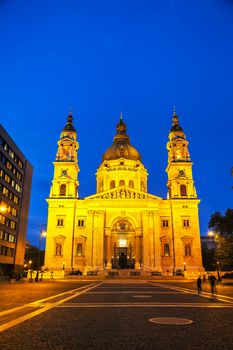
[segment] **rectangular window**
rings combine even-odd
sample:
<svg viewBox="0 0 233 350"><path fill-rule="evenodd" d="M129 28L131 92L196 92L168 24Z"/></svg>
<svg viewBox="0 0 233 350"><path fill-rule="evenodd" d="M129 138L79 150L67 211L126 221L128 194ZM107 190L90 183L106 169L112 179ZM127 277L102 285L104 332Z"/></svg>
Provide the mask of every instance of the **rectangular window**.
<svg viewBox="0 0 233 350"><path fill-rule="evenodd" d="M83 219L78 219L78 227L84 227L85 225L85 220Z"/></svg>
<svg viewBox="0 0 233 350"><path fill-rule="evenodd" d="M8 146L5 142L4 149L6 151L8 151Z"/></svg>
<svg viewBox="0 0 233 350"><path fill-rule="evenodd" d="M14 153L10 148L9 151L9 155L10 155L13 160L14 158Z"/></svg>
<svg viewBox="0 0 233 350"><path fill-rule="evenodd" d="M5 174L5 180L7 183L11 183L10 182L11 179L9 175Z"/></svg>
<svg viewBox="0 0 233 350"><path fill-rule="evenodd" d="M64 226L64 219L59 218L58 220L57 218L57 226Z"/></svg>
<svg viewBox="0 0 233 350"><path fill-rule="evenodd" d="M15 241L15 236L11 234L9 234L9 240L8 238L9 242L10 242L14 243Z"/></svg>
<svg viewBox="0 0 233 350"><path fill-rule="evenodd" d="M14 249L8 247L7 250L7 256L13 257L14 253Z"/></svg>
<svg viewBox="0 0 233 350"><path fill-rule="evenodd" d="M9 191L5 186L3 189L3 193L7 198L9 195Z"/></svg>
<svg viewBox="0 0 233 350"><path fill-rule="evenodd" d="M21 188L16 182L15 189L19 192L21 192Z"/></svg>
<svg viewBox="0 0 233 350"><path fill-rule="evenodd" d="M183 226L186 227L190 227L190 223L189 219L183 219Z"/></svg>
<svg viewBox="0 0 233 350"><path fill-rule="evenodd" d="M23 165L21 161L19 159L18 161L18 165L22 170L23 166Z"/></svg>
<svg viewBox="0 0 233 350"><path fill-rule="evenodd" d="M169 257L170 255L170 251L169 244L165 243L167 244L164 244L164 255L165 257Z"/></svg>
<svg viewBox="0 0 233 350"><path fill-rule="evenodd" d="M7 168L11 170L12 169L12 165L8 160L7 162Z"/></svg>
<svg viewBox="0 0 233 350"><path fill-rule="evenodd" d="M168 228L169 226L169 220L167 219L163 219L162 222L162 227L164 228Z"/></svg>
<svg viewBox="0 0 233 350"><path fill-rule="evenodd" d="M60 243L56 243L55 250L55 255L57 256L61 256L62 254L62 245Z"/></svg>
<svg viewBox="0 0 233 350"><path fill-rule="evenodd" d="M0 230L0 239L3 239L4 231L2 230Z"/></svg>
<svg viewBox="0 0 233 350"><path fill-rule="evenodd" d="M16 223L14 221L10 221L10 227L11 229L15 229L16 227Z"/></svg>
<svg viewBox="0 0 233 350"><path fill-rule="evenodd" d="M80 257L83 255L82 252L82 244L80 243L78 244L77 245L77 256Z"/></svg>
<svg viewBox="0 0 233 350"><path fill-rule="evenodd" d="M14 208L12 208L12 215L16 217L17 215L17 210Z"/></svg>
<svg viewBox="0 0 233 350"><path fill-rule="evenodd" d="M14 203L18 204L19 200L19 199L15 194L13 199Z"/></svg>
<svg viewBox="0 0 233 350"><path fill-rule="evenodd" d="M0 223L4 225L6 221L6 218L2 215L0 215Z"/></svg>

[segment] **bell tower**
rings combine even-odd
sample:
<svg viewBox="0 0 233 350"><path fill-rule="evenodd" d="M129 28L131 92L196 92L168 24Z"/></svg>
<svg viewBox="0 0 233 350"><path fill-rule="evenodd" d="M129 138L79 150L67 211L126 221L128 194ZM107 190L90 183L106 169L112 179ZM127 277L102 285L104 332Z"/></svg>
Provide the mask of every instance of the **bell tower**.
<svg viewBox="0 0 233 350"><path fill-rule="evenodd" d="M76 141L77 137L76 131L73 125L73 119L71 111L67 118L67 122L61 133L60 138L58 142L58 148L54 165L54 175L50 192L50 198L62 197L65 198L74 198L74 199L78 197L78 191L77 191L79 183L78 180L78 175L79 169L77 159L77 153L79 146L78 142Z"/></svg>
<svg viewBox="0 0 233 350"><path fill-rule="evenodd" d="M178 117L174 108L174 112L172 120L172 126L170 130L169 136L169 140L167 144L168 156L168 164L166 170L168 176L168 180L167 184L168 188L168 199L181 199L189 198L196 199L197 197L196 190L194 184L192 172L192 166L193 164L190 159L190 155L188 149L188 142L186 139L185 133L179 123Z"/></svg>

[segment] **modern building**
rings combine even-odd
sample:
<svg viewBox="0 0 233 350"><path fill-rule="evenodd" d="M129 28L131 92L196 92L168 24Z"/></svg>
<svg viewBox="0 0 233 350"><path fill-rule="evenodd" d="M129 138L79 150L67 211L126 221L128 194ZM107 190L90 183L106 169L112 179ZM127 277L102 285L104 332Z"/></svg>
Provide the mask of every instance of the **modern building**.
<svg viewBox="0 0 233 350"><path fill-rule="evenodd" d="M18 270L23 266L24 262L25 245L29 206L32 177L32 166L8 134L4 128L0 124L0 275L9 275L14 270Z"/></svg>
<svg viewBox="0 0 233 350"><path fill-rule="evenodd" d="M168 175L168 200L147 192L147 170L143 164L140 153L132 145L126 131L126 126L121 115L116 128L116 133L113 143L105 152L96 173L97 189L96 193L83 199L79 198L78 191L79 185L78 178L79 168L77 158L77 154L79 146L71 112L67 122L60 135L54 168L54 175L48 201L48 217L45 262L45 267L52 271L64 270L69 271L81 270L84 274L90 271L98 271L106 274L111 273L116 269L136 269L138 273L143 274L154 272L166 274L175 274L182 270L189 274L196 274L203 270L202 262L198 210L198 205L200 201L197 197L192 172L192 166L185 134L178 121L178 117L174 111L167 145L168 161L166 171Z"/></svg>

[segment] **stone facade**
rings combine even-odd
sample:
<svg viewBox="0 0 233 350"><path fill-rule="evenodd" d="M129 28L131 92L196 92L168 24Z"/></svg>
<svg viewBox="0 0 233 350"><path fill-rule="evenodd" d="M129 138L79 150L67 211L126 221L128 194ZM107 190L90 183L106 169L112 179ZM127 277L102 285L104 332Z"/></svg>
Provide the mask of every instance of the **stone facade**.
<svg viewBox="0 0 233 350"><path fill-rule="evenodd" d="M179 270L188 274L196 274L202 271L202 264L198 210L199 199L197 197L192 174L192 163L189 156L187 140L174 111L172 126L167 146L168 154L168 165L166 170L168 174L168 200L158 197L147 192L147 171L142 163L140 153L131 145L121 114L113 144L105 153L96 174L97 184L97 193L80 200L78 196L78 174L79 170L77 158L78 145L76 132L74 128L72 115L69 114L67 123L62 131L58 145L58 150L54 166L54 174L48 204L48 218L45 263L45 267L52 271L75 271L80 270L85 274L89 271L102 271L110 269L139 269L144 271L159 272L165 274L174 274Z"/></svg>

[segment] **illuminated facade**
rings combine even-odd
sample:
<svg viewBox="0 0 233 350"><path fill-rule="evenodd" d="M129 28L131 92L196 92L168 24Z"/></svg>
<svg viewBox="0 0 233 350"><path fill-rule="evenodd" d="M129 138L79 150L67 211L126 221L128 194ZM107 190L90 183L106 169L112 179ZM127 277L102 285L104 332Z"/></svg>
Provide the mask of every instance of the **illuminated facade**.
<svg viewBox="0 0 233 350"><path fill-rule="evenodd" d="M202 271L202 265L198 209L199 200L196 193L192 173L192 164L188 150L188 143L175 111L167 145L168 157L167 173L168 177L168 199L164 199L147 192L147 181L148 173L142 162L139 152L131 145L126 131L126 127L121 114L113 143L106 151L96 174L97 186L97 193L80 200L78 193L79 184L78 179L79 168L77 158L77 153L79 147L71 113L69 114L66 126L63 129L58 144L58 149L54 166L54 175L48 201L48 219L45 260L45 267L54 271L62 270L71 271L81 270L84 274L90 271L96 270L107 274L110 269L138 269L142 273L159 271L165 274L174 274L179 270L186 271L186 274L195 274Z"/></svg>
<svg viewBox="0 0 233 350"><path fill-rule="evenodd" d="M4 128L0 124L0 275L11 275L13 270L17 273L23 267L24 261L25 248L27 224L29 208L32 177L33 170L31 165L16 145Z"/></svg>

